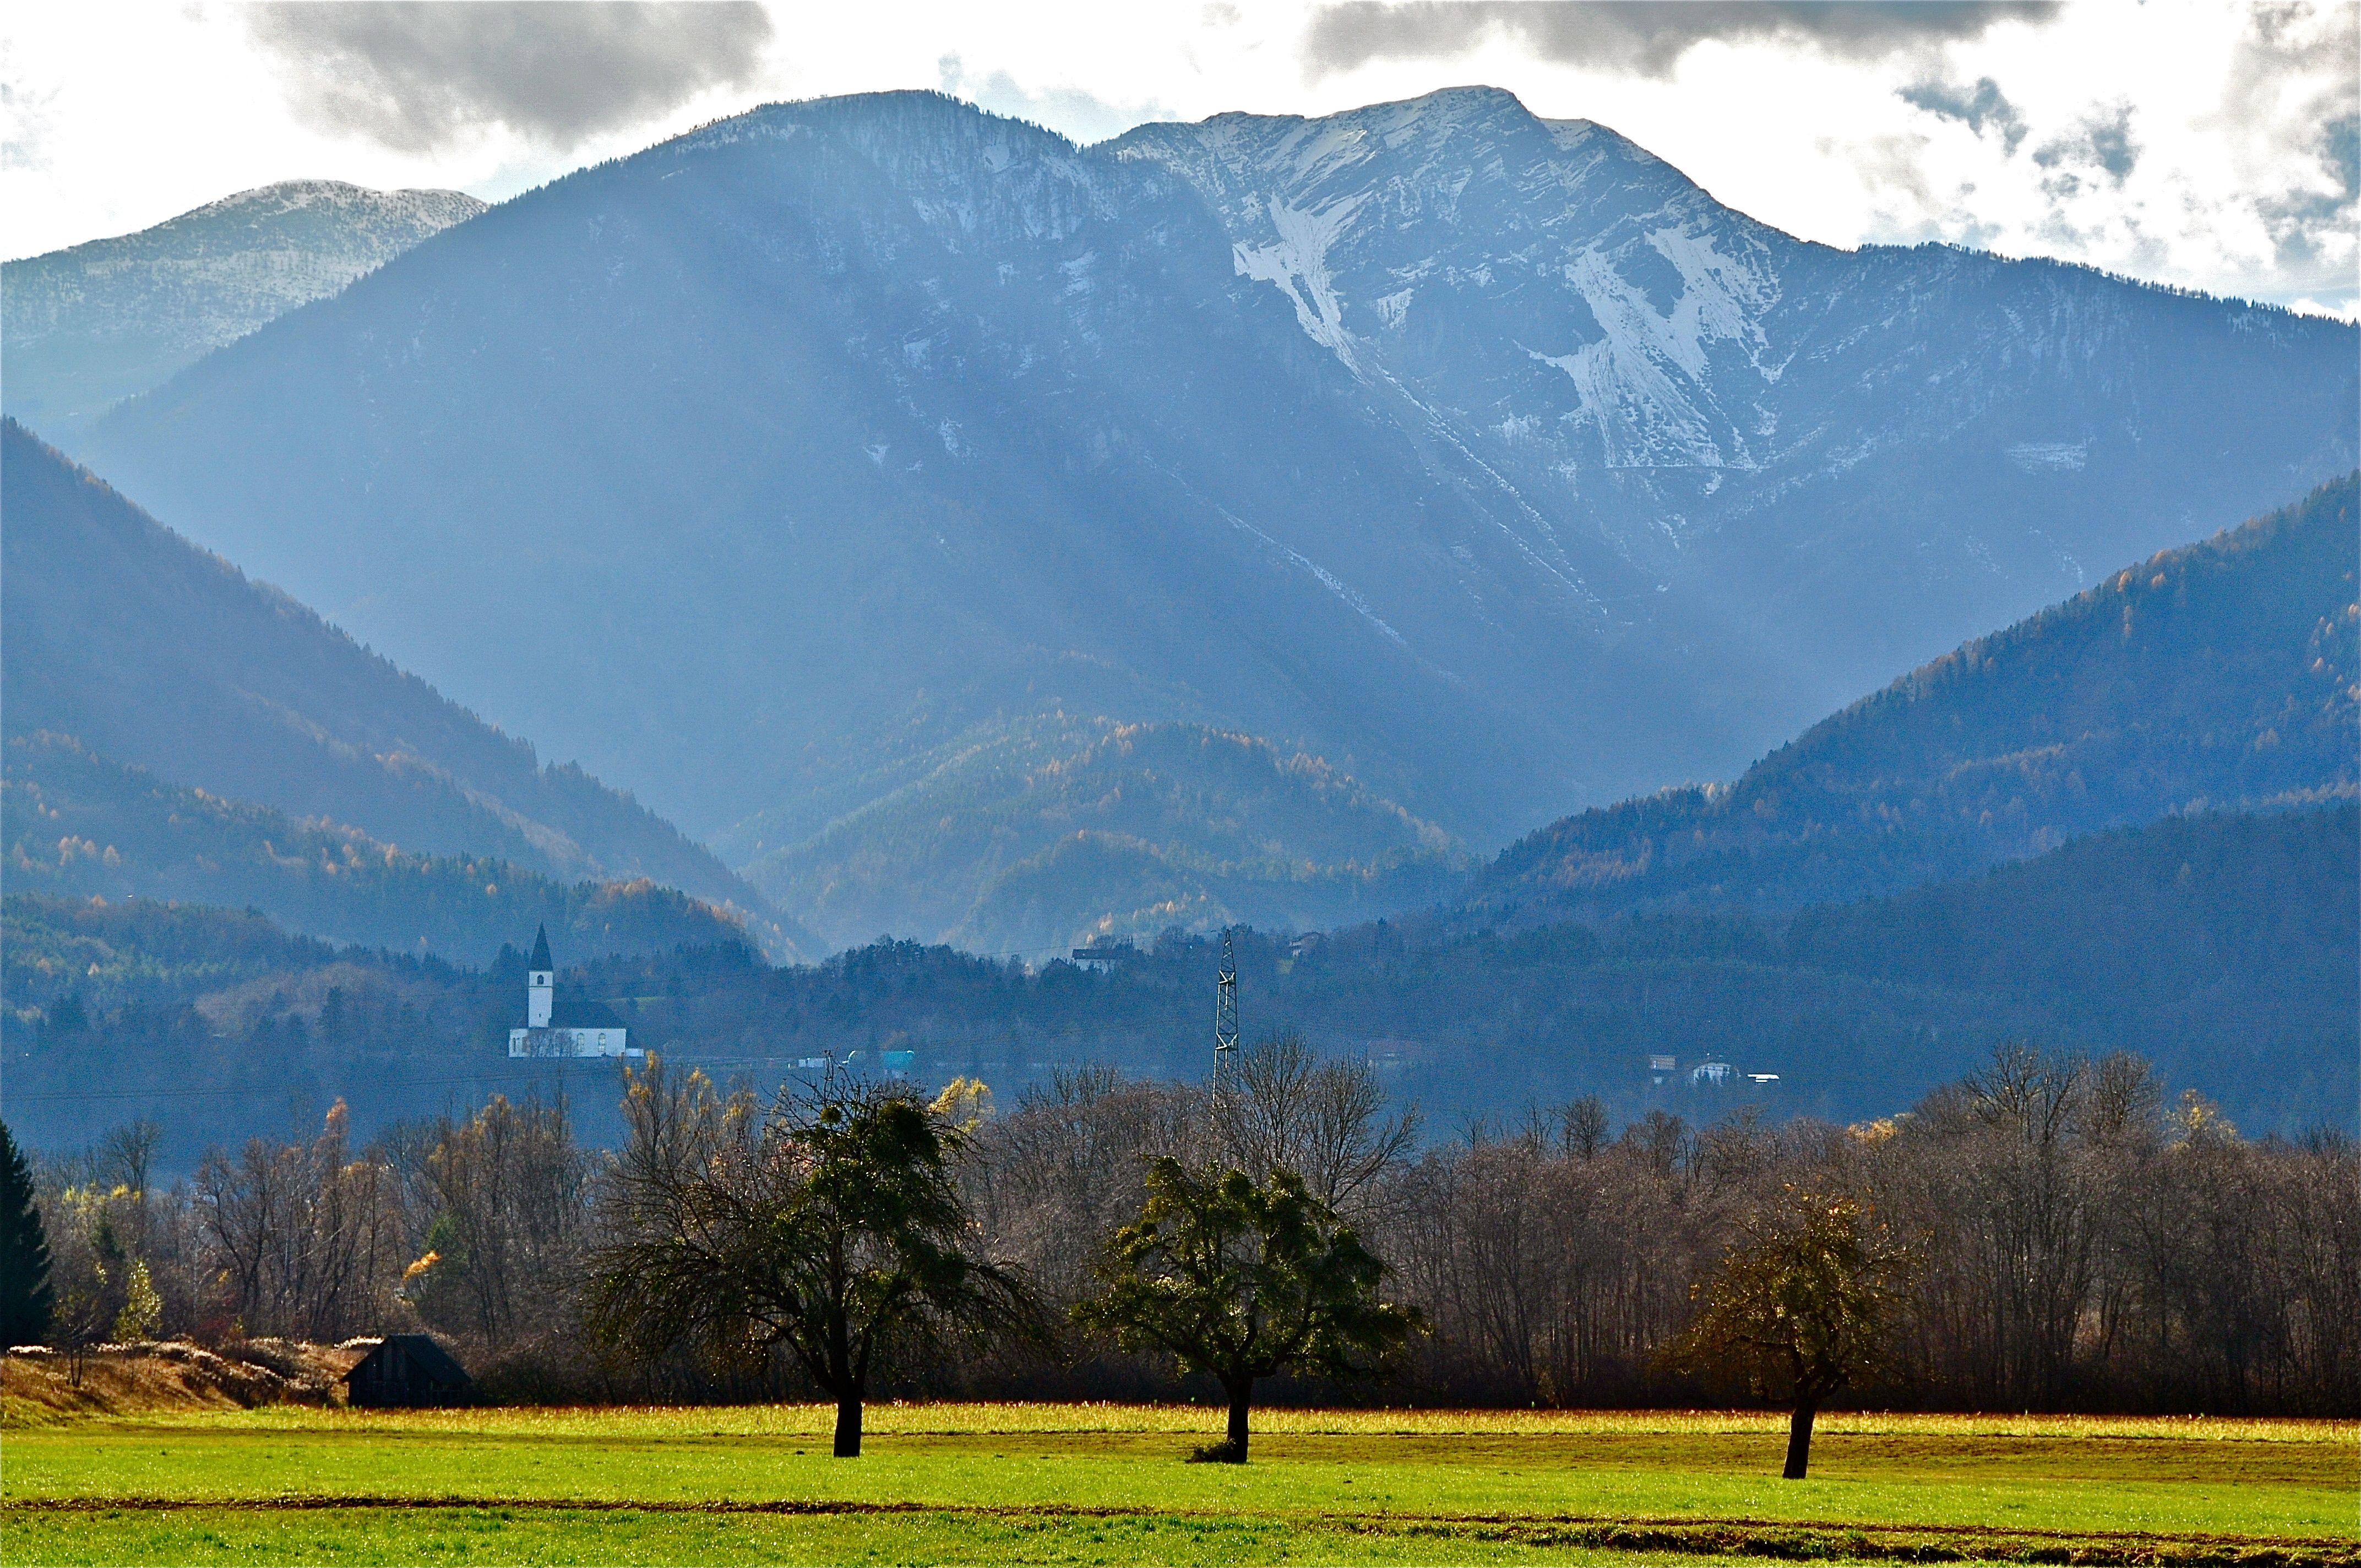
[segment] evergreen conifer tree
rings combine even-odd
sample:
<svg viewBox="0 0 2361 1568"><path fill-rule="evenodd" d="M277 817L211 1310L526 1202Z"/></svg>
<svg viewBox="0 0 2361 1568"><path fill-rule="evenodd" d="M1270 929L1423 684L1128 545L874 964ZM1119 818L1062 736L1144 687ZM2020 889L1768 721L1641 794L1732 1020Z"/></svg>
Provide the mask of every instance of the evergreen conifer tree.
<svg viewBox="0 0 2361 1568"><path fill-rule="evenodd" d="M49 1253L40 1215L34 1201L34 1186L29 1164L5 1123L0 1123L0 1344L38 1343L49 1331L53 1307Z"/></svg>

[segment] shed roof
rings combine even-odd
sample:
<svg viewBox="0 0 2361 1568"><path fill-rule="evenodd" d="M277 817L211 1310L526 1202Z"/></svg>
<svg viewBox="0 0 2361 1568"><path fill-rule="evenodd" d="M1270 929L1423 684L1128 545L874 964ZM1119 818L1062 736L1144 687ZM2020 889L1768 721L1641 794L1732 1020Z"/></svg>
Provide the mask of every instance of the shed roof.
<svg viewBox="0 0 2361 1568"><path fill-rule="evenodd" d="M428 1334L398 1334L387 1336L345 1376L343 1381L349 1383L372 1361L383 1355L390 1347L398 1346L416 1367L435 1382L454 1386L462 1386L469 1382L468 1376L461 1365Z"/></svg>

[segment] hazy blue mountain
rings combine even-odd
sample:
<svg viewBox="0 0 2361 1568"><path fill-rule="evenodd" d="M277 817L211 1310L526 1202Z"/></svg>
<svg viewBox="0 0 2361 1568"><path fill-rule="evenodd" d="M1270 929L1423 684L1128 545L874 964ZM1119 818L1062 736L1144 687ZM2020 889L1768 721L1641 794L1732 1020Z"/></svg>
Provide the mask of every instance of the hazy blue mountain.
<svg viewBox="0 0 2361 1568"><path fill-rule="evenodd" d="M2273 514L2116 573L2075 598L1931 663L1818 724L1726 785L1679 789L1565 818L1510 847L1478 881L1462 917L1530 922L1665 905L1778 909L1892 891L2038 852L2098 829L2200 809L2270 807L2353 793L2361 776L2361 637L2359 479L2349 476Z"/></svg>
<svg viewBox="0 0 2361 1568"><path fill-rule="evenodd" d="M820 956L807 933L781 924L762 896L660 817L574 766L541 765L530 743L502 734L273 589L189 543L8 420L0 427L0 686L5 686L6 732L69 734L103 755L153 771L163 780L304 817L323 817L407 851L498 858L563 883L649 879L741 910L774 951Z"/></svg>
<svg viewBox="0 0 2361 1568"><path fill-rule="evenodd" d="M429 856L405 852L349 828L316 817L298 822L271 808L165 784L153 774L93 752L71 738L35 731L7 738L0 804L5 883L11 895L171 901L258 910L303 936L481 965L544 922L579 950L627 952L747 939L742 925L713 906L648 881L564 883L489 856Z"/></svg>
<svg viewBox="0 0 2361 1568"><path fill-rule="evenodd" d="M204 354L311 301L329 295L427 236L485 210L485 203L462 192L440 190L376 191L335 181L289 181L240 192L141 231L0 265L0 339L5 342L5 411L67 442L119 400L151 389Z"/></svg>
<svg viewBox="0 0 2361 1568"><path fill-rule="evenodd" d="M1073 758L1063 726L1197 725L1304 755L1460 842L1498 841L1573 806L1735 770L1784 735L1921 660L2087 585L2087 575L2296 494L2355 462L2355 329L2060 268L1940 248L1840 252L1798 242L1721 207L1670 167L1599 126L1536 120L1505 93L1472 88L1308 123L1231 116L1088 148L928 93L771 106L556 182L426 241L345 291L213 355L93 433L105 466L201 539L291 590L471 707L616 780L784 891L829 865L866 865L865 886L918 883L894 799L974 748L1005 758L992 811L1022 810L1021 779ZM1047 929L1098 923L1150 887L1137 856L1106 855L1101 889L1058 870ZM941 931L925 894L898 907L848 898L890 929ZM1185 822L1154 844L1226 863L1217 825ZM1396 846L1389 828L1353 846L1363 865ZM1332 862L1264 827L1286 861Z"/></svg>

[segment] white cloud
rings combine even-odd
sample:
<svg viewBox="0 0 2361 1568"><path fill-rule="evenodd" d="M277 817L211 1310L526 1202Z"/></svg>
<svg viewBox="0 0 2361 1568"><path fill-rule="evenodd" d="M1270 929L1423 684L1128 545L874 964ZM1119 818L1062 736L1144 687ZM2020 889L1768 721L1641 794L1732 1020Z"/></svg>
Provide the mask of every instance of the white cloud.
<svg viewBox="0 0 2361 1568"><path fill-rule="evenodd" d="M938 64L940 91L971 102L991 112L1043 126L1082 146L1108 139L1143 123L1179 117L1152 101L1127 104L1110 104L1090 93L1072 86L1027 89L1003 68L980 78L970 74L961 55L946 54Z"/></svg>
<svg viewBox="0 0 2361 1568"><path fill-rule="evenodd" d="M1554 62L1668 78L1686 51L1704 43L1741 44L1769 43L1810 49L1846 59L1872 60L1934 43L1977 37L2004 20L2047 20L2061 8L2054 0L1343 0L1323 9L1313 20L1305 52L1313 73L1350 69L1378 59L1448 60L1496 37L1521 53Z"/></svg>
<svg viewBox="0 0 2361 1568"><path fill-rule="evenodd" d="M713 86L741 87L755 81L774 27L757 0L485 0L457 5L444 0L296 0L247 5L245 15L254 38L282 61L291 106L300 119L334 133L361 136L400 152L431 154L499 126L561 153L599 131L644 124Z"/></svg>
<svg viewBox="0 0 2361 1568"><path fill-rule="evenodd" d="M1299 0L1246 5L872 0L859 7L772 4L769 48L709 50L707 74L653 71L663 91L509 114L501 76L434 136L357 136L283 91L285 52L260 42L246 8L219 3L135 5L9 6L0 75L0 202L12 256L150 223L236 189L290 177L335 177L372 185L453 185L494 198L767 99L906 87L943 87L1091 142L1147 118L1196 118L1224 111L1317 114L1476 81L1507 87L1543 115L1598 119L1652 148L1731 204L1806 237L1839 244L1938 238L2088 262L2158 280L2349 313L2356 310L2355 166L2361 159L2354 0L2261 5L2237 0L2076 0L2054 11L1960 6L1625 7L1616 27L1568 11L1457 28L1430 49L1369 45L1368 16ZM1362 18L1361 42L1340 46L1338 15Z"/></svg>

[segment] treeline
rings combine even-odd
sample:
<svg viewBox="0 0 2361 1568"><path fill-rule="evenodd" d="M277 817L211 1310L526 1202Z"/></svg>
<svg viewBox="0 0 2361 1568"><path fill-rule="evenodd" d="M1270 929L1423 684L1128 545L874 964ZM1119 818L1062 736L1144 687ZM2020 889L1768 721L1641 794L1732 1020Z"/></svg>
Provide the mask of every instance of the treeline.
<svg viewBox="0 0 2361 1568"><path fill-rule="evenodd" d="M1010 1269L1059 1322L1104 1285L1109 1238L1140 1214L1150 1161L1169 1153L1191 1169L1290 1170L1387 1265L1386 1295L1419 1310L1432 1329L1375 1397L1393 1400L1587 1406L1731 1398L1743 1393L1671 1370L1665 1354L1690 1321L1696 1292L1763 1215L1804 1190L1858 1201L1908 1265L1882 1370L1853 1398L1925 1407L2336 1414L2361 1412L2361 1158L2344 1135L2248 1139L2194 1093L2169 1101L2147 1064L2123 1054L2092 1060L2004 1047L1982 1070L1932 1092L1906 1115L1854 1125L1741 1115L1700 1125L1660 1110L1620 1125L1590 1097L1429 1142L1364 1064L1321 1058L1294 1036L1254 1047L1226 1095L1098 1069L1063 1074L995 1115L981 1085L956 1083L931 1111L965 1127L955 1173L983 1254ZM686 1354L620 1359L585 1329L594 1256L630 1219L617 1173L649 1156L581 1147L565 1106L494 1100L471 1113L409 1123L356 1147L341 1106L308 1142L254 1139L166 1189L154 1177L155 1125L123 1127L80 1154L38 1162L38 1196L53 1260L56 1340L276 1335L318 1341L423 1326L448 1339L493 1397L715 1398L810 1393L793 1366L719 1371ZM904 1359L877 1393L1029 1397L1203 1396L1206 1388L1071 1328L1047 1349ZM719 1091L673 1068L656 1085L686 1105ZM1373 1397L1371 1391L1301 1382L1274 1391L1296 1399ZM743 1092L709 1115L761 1117L761 1101ZM661 1139L678 1122L642 1113L634 1137Z"/></svg>
<svg viewBox="0 0 2361 1568"><path fill-rule="evenodd" d="M1459 936L1419 922L1376 922L1307 942L1248 929L1235 936L1243 1011L1250 1033L1297 1028L1323 1053L1373 1061L1396 1097L1419 1099L1440 1126L1596 1093L1620 1123L1657 1110L1710 1122L1744 1105L1846 1123L1883 1114L1971 1069L1999 1039L2029 1038L2092 1054L2138 1049L2176 1090L2196 1088L2252 1132L2294 1134L2321 1120L2355 1131L2361 948L2361 808L2343 802L2312 811L2183 817L2077 841L2034 861L1892 899L1803 912L1787 920L1660 916ZM564 1079L591 1142L618 1138L611 1065L522 1068L505 1059L505 1031L523 1020L522 962L484 971L274 938L261 921L227 912L9 898L0 961L13 1117L38 1145L77 1144L142 1113L179 1129L179 1091L214 1094L214 1129L284 1131L293 1094L310 1121L342 1094L360 1129ZM884 940L815 966L774 968L741 945L699 946L575 963L585 938L555 924L563 1003L598 1003L645 1046L724 1080L784 1072L809 1057L908 1051L914 1079L981 1078L1012 1097L1064 1071L1110 1065L1136 1077L1202 1076L1218 940L1173 930L1103 971ZM203 1150L176 1132L166 1158L185 1172ZM1734 1069L1728 1081L1696 1083L1693 1069L1714 1061ZM1661 1054L1677 1065L1661 1084L1647 1065Z"/></svg>

